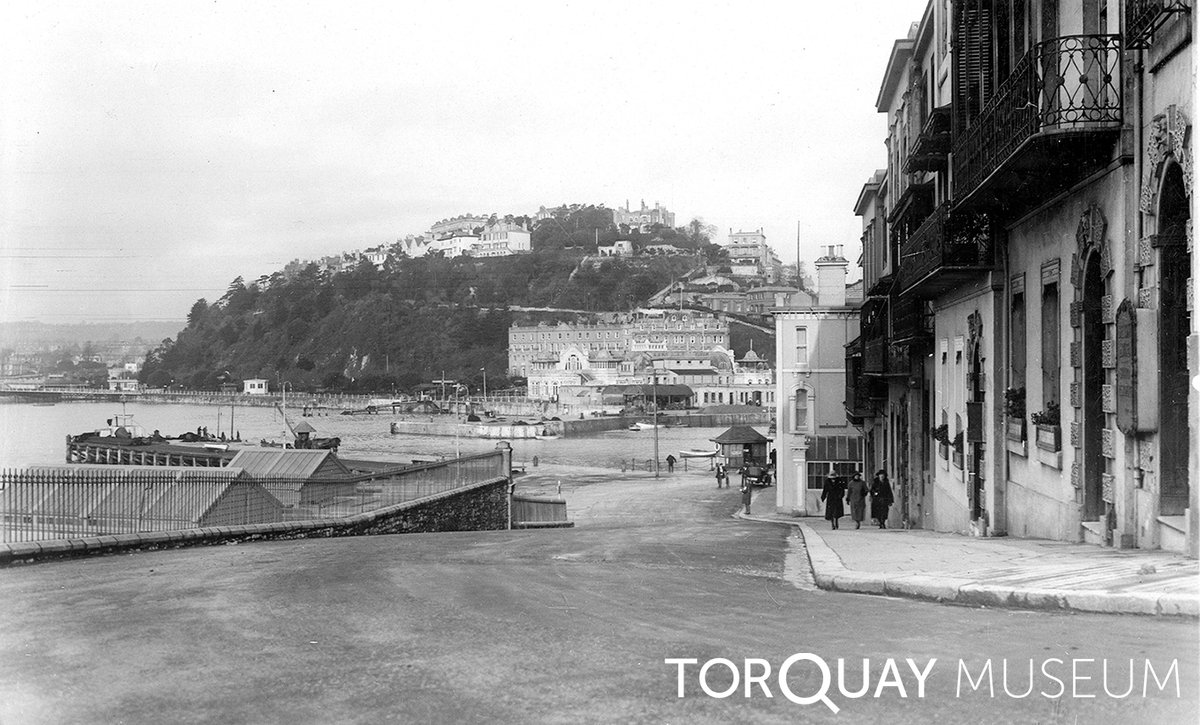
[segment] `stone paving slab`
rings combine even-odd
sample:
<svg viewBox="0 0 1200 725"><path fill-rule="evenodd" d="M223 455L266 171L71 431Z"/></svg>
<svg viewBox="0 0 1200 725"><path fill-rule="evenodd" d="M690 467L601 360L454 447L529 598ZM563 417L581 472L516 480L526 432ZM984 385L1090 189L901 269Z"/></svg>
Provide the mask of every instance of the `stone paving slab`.
<svg viewBox="0 0 1200 725"><path fill-rule="evenodd" d="M828 523L818 518L796 518L765 512L767 501L756 498L750 515L738 512L738 518L794 526L802 532L817 586L828 590L904 597L975 606L1170 616L1200 617L1200 562L1163 551L1117 550L1081 544L1005 537L975 538L929 531L847 527L831 530Z"/></svg>

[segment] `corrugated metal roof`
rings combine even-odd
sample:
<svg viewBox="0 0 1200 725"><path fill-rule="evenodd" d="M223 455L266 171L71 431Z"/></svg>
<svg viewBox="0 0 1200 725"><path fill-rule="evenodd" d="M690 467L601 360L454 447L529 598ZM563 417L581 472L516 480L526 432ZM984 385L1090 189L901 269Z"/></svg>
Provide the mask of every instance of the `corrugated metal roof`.
<svg viewBox="0 0 1200 725"><path fill-rule="evenodd" d="M230 466L244 469L249 475L257 477L319 478L341 478L351 475L349 470L342 464L330 450L286 449L265 448L241 450L230 462Z"/></svg>

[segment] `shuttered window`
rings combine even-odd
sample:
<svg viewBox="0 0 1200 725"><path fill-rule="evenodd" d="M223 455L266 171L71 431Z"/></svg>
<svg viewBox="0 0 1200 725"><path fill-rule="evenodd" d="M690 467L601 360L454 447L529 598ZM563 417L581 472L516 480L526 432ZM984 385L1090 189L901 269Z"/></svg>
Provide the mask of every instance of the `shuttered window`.
<svg viewBox="0 0 1200 725"><path fill-rule="evenodd" d="M1052 403L1056 404L1060 401L1059 380L1060 373L1059 354L1060 338L1059 327L1059 304L1058 283L1043 285L1041 317L1042 385L1044 407Z"/></svg>
<svg viewBox="0 0 1200 725"><path fill-rule="evenodd" d="M955 135L964 132L979 114L980 109L992 95L993 58L992 27L992 0L967 0L955 5L954 44L954 81Z"/></svg>

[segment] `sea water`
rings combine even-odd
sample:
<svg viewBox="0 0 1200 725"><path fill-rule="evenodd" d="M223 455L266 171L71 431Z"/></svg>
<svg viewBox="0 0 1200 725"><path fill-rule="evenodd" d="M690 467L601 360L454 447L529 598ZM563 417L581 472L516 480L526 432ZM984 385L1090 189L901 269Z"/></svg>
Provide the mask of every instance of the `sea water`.
<svg viewBox="0 0 1200 725"><path fill-rule="evenodd" d="M50 406L25 403L0 403L0 468L65 464L67 437L105 427L107 419L127 414L148 433L156 430L170 438L205 426L211 436L238 434L242 440L253 443L290 441L282 415L273 407L167 403L60 402ZM313 437L340 437L339 455L345 458L407 463L417 460L432 460L492 451L499 441L464 437L390 434L390 423L397 418L387 413L348 415L322 410L318 415L301 418L301 410L287 410L293 426L303 419L316 429ZM616 430L579 437L511 441L514 463L531 465L535 457L543 463L617 469L634 465L645 471L654 455L654 430ZM680 450L715 450L712 440L725 428L659 428L659 461L664 471L667 454L680 458ZM693 460L690 465L708 468L708 459Z"/></svg>

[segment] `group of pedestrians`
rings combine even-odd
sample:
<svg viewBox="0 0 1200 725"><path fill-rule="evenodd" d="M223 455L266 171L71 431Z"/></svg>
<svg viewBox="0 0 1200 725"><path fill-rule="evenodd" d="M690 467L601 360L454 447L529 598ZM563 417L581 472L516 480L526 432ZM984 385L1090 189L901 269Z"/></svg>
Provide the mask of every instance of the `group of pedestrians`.
<svg viewBox="0 0 1200 725"><path fill-rule="evenodd" d="M840 518L845 515L843 500L850 505L850 513L856 529L860 528L866 512L866 498L870 496L871 519L875 521L880 529L885 529L889 508L895 500L886 471L879 469L868 486L860 473L855 472L848 482L842 477L832 476L825 479L820 499L825 502L825 518L831 522L832 529L838 529Z"/></svg>

